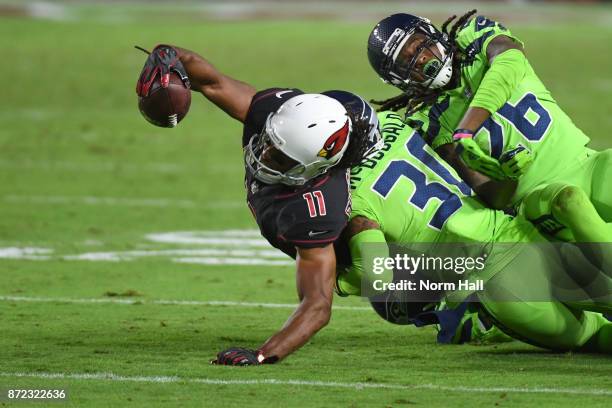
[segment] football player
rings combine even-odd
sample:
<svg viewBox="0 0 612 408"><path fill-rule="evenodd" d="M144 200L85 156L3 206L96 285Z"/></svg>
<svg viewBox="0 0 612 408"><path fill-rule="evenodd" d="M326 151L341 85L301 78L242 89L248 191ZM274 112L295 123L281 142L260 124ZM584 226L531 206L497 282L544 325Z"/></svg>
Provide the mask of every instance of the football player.
<svg viewBox="0 0 612 408"><path fill-rule="evenodd" d="M612 192L607 181L612 177L612 148L598 153L586 147L590 140L562 110L534 72L523 51L523 43L501 24L482 16L472 17L476 11L472 10L461 17L449 28L455 16L448 19L439 30L424 18L408 14L394 14L379 22L369 36L368 57L371 65L383 81L401 89L403 93L380 103L382 111L406 109L406 122L421 129L426 141L459 172L489 206L500 209L521 204L520 210L542 230L560 239L582 242L612 242Z"/></svg>
<svg viewBox="0 0 612 408"><path fill-rule="evenodd" d="M424 248L435 255L457 244L462 253L487 254L486 266L483 270L466 273L466 279L484 279L484 291L452 292L446 299L457 304L474 292L484 314L508 335L535 345L555 350L577 350L612 353L612 324L600 312L612 312L610 278L599 271L591 275L589 281L576 282L574 274L567 274L564 268L583 268L586 264L575 251L571 260L561 254L575 245L566 244L559 253L538 232L533 225L522 217L513 217L486 207L471 194L470 187L427 145L420 135L404 123L402 117L392 112L382 112L378 114L385 146L351 169L352 213L345 237L349 244L352 263L339 278L339 288L348 294L361 295L380 275L374 275L369 261L390 257L387 242L416 247L419 253ZM381 303L389 309L411 307L404 302L412 292L396 292ZM572 288L578 291L578 296L558 301L560 294ZM387 282L392 274L387 272Z"/></svg>
<svg viewBox="0 0 612 408"><path fill-rule="evenodd" d="M227 365L247 365L273 363L283 358L304 344L329 321L336 278L336 251L333 246L346 225L351 208L347 169L358 162L380 139L374 111L366 102L348 92L332 91L322 94L306 94L298 89L274 88L258 91L252 86L223 74L201 56L184 48L160 44L151 53L141 73L137 90L143 89L142 83L150 83L156 75L165 75L171 71L189 79L193 91L199 92L229 115L244 124L242 139L246 176L247 203L263 235L271 244L296 260L297 288L300 304L281 329L256 350L234 347L220 352L213 363Z"/></svg>

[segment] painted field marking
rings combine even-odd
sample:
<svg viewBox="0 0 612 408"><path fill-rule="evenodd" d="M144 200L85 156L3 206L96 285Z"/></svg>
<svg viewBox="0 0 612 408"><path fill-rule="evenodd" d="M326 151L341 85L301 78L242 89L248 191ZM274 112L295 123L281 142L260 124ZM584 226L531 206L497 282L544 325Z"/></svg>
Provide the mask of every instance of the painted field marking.
<svg viewBox="0 0 612 408"><path fill-rule="evenodd" d="M185 257L181 258L173 258L172 261L178 263L209 265L224 265L243 266L247 265L254 266L290 266L295 265L295 261L291 260L275 260L257 259L235 258L226 258L204 257Z"/></svg>
<svg viewBox="0 0 612 408"><path fill-rule="evenodd" d="M325 388L346 388L358 390L371 389L403 390L407 391L414 390L428 390L454 392L489 393L494 393L553 394L585 395L596 396L612 396L612 390L606 389L553 388L545 387L485 387L451 386L432 384L417 384L413 385L388 383L338 382L316 381L296 379L284 380L271 378L261 379L230 380L213 378L194 378L174 376L124 376L112 373L60 373L28 372L0 372L0 377L15 378L29 378L46 379L91 380L121 382L156 383L184 383L210 385L281 386L303 386Z"/></svg>
<svg viewBox="0 0 612 408"><path fill-rule="evenodd" d="M174 240L179 239L183 240L185 239L201 237L222 237L245 238L258 238L262 239L260 231L257 229L229 229L225 230L210 230L188 231L169 232L148 234L146 237L150 240L160 242L165 242L182 243L184 242Z"/></svg>
<svg viewBox="0 0 612 408"><path fill-rule="evenodd" d="M154 250L143 250L108 252L89 252L81 254L60 256L54 254L52 249L44 248L18 247L2 247L0 251L0 259L43 261L55 260L101 262L127 262L149 257L162 257L176 263L191 264L236 266L252 265L257 266L291 266L296 263L278 250L270 249L249 250L216 248L200 249Z"/></svg>
<svg viewBox="0 0 612 408"><path fill-rule="evenodd" d="M0 259L12 259L35 260L47 260L51 259L50 255L53 253L53 250L47 248L29 247L4 247L0 249Z"/></svg>
<svg viewBox="0 0 612 408"><path fill-rule="evenodd" d="M159 243L202 245L217 245L237 247L238 246L263 247L272 248L268 241L262 238L261 233L257 230L221 230L219 231L184 231L157 233L148 234L144 237L148 240Z"/></svg>
<svg viewBox="0 0 612 408"><path fill-rule="evenodd" d="M45 248L13 247L0 248L0 259L39 261L61 260L68 261L111 262L127 262L149 257L161 257L175 263L208 265L241 266L247 265L258 266L292 266L296 263L280 251L272 250L233 250L220 248L171 250L149 250L106 252L90 252L74 255L54 255L53 250Z"/></svg>
<svg viewBox="0 0 612 408"><path fill-rule="evenodd" d="M249 302L225 301L168 300L159 299L157 300L150 300L130 298L75 298L53 297L32 297L4 295L0 297L0 301L9 302L29 302L52 303L91 304L108 304L131 305L139 304L150 305L168 305L191 306L213 306L235 307L285 309L294 309L299 305L295 304L271 303ZM371 311L372 307L342 306L338 306L334 305L333 310Z"/></svg>
<svg viewBox="0 0 612 408"><path fill-rule="evenodd" d="M233 257L243 257L260 259L263 258L277 258L285 261L289 261L288 256L278 250L268 249L255 250L247 249L203 248L205 249L178 249L156 250L140 250L124 251L102 252L91 252L75 255L66 255L61 258L65 260L116 261L129 260L137 258L150 257L169 257L184 256L197 258L202 257L214 256ZM2 248L0 248L0 257L2 257ZM290 264L295 263L291 260Z"/></svg>
<svg viewBox="0 0 612 408"><path fill-rule="evenodd" d="M278 249L272 247L266 240L262 238L258 230L249 229L243 230L235 230L180 231L148 234L144 238L156 244L191 246L196 248L146 249L123 251L97 251L65 255L55 254L53 249L47 248L25 247L0 247L0 259L30 260L41 261L56 260L102 262L112 262L133 261L143 258L160 257L176 263L189 264L235 266L251 265L256 266L293 266L295 262Z"/></svg>
<svg viewBox="0 0 612 408"><path fill-rule="evenodd" d="M12 247L0 248L0 259L50 260L54 258L71 261L127 261L145 257L172 257L172 261L182 263L192 263L214 265L294 265L293 261L279 250L272 247L269 242L262 238L259 230L245 230L191 231L170 232L146 234L145 239L157 243L180 245L192 245L199 248L189 249L161 249L122 251L110 251L90 252L73 255L53 255L54 250L47 248L21 247Z"/></svg>

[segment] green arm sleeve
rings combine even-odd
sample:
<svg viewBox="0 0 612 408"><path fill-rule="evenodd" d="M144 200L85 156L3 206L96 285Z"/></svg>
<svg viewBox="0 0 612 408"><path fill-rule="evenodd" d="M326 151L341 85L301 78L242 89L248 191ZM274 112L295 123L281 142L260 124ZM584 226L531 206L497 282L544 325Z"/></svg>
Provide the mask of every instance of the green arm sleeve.
<svg viewBox="0 0 612 408"><path fill-rule="evenodd" d="M349 267L339 273L337 279L337 287L339 294L343 295L370 296L373 292L372 282L375 280L382 280L385 282L391 282L393 274L392 269L387 269L383 266L379 266L376 272L382 272L375 274L373 260L376 258L388 258L389 252L384 235L380 229L369 229L361 232L353 236L349 242L349 247L352 263Z"/></svg>
<svg viewBox="0 0 612 408"><path fill-rule="evenodd" d="M483 108L492 113L496 112L505 103L509 100L512 93L524 76L527 68L527 61L525 55L520 50L510 49L496 56L484 77L469 107L478 107Z"/></svg>

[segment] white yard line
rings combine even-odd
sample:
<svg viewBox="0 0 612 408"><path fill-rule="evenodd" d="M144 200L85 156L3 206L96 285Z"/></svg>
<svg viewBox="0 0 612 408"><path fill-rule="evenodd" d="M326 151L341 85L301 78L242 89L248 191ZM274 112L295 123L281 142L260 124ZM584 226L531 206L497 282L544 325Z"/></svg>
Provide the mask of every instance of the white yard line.
<svg viewBox="0 0 612 408"><path fill-rule="evenodd" d="M219 257L244 257L250 260L267 260L264 258L275 258L294 264L295 262L279 250L271 249L262 249L258 250L244 249L206 248L202 249L183 249L149 250L118 251L110 252L91 252L75 255L66 255L61 258L65 260L113 261L132 260L137 258L150 257L192 257L197 259L210 256ZM3 250L8 248L0 248L0 258L3 258ZM6 256L14 254L9 252Z"/></svg>
<svg viewBox="0 0 612 408"><path fill-rule="evenodd" d="M297 304L268 303L250 302L224 301L168 300L149 300L133 298L75 298L53 297L37 297L15 296L8 295L4 296L0 296L0 301L11 302L29 302L52 303L94 304L112 304L127 305L142 304L165 305L202 306L215 306L236 307L259 308L280 308L295 309ZM336 310L341 310L368 311L372 310L371 307L339 306L332 306Z"/></svg>
<svg viewBox="0 0 612 408"><path fill-rule="evenodd" d="M60 256L54 255L52 249L8 247L0 249L0 259L24 260L33 261L49 261L53 260L99 262L131 262L147 257L161 257L175 263L227 266L242 266L246 265L261 266L292 266L296 263L280 251L272 250L232 250L220 248L216 249L168 250L150 250L107 252L91 252L75 255L68 255Z"/></svg>
<svg viewBox="0 0 612 408"><path fill-rule="evenodd" d="M150 241L161 243L179 244L202 245L212 244L217 245L227 245L233 247L237 246L264 247L270 248L271 246L266 240L261 237L261 233L257 230L224 230L216 231L184 231L157 233L148 234L144 237Z"/></svg>
<svg viewBox="0 0 612 408"><path fill-rule="evenodd" d="M295 261L291 260L282 260L260 259L233 258L227 257L219 258L221 257L183 257L181 258L172 258L171 260L176 263L211 265L223 265L242 266L246 265L255 266L290 266L295 265Z"/></svg>
<svg viewBox="0 0 612 408"><path fill-rule="evenodd" d="M248 229L242 230L232 229L230 230L180 231L148 234L144 237L149 241L164 244L197 246L195 248L147 249L124 251L92 251L78 254L56 255L53 250L48 248L16 247L0 248L0 259L13 259L43 261L55 260L101 262L127 262L149 257L160 257L176 263L227 266L242 266L246 265L265 266L292 266L295 262L279 250L272 247L266 240L262 238L258 230ZM127 204L165 205L165 201L141 201L136 203L123 201L120 203ZM86 203L114 203L107 198L101 201L89 199Z"/></svg>
<svg viewBox="0 0 612 408"><path fill-rule="evenodd" d="M111 373L71 373L17 372L0 372L0 377L15 378L55 379L70 380L94 380L120 382L159 383L185 383L209 385L280 386L303 386L325 388L346 388L358 390L370 389L415 390L431 390L435 391L483 393L497 393L558 394L604 396L612 396L612 390L604 389L556 388L530 387L485 387L451 386L432 384L417 384L413 385L386 383L340 382L301 380L302 379L284 380L271 378L257 379L231 380L212 378L195 378L172 376L124 376Z"/></svg>
<svg viewBox="0 0 612 408"><path fill-rule="evenodd" d="M5 247L0 249L0 259L10 259L33 260L47 260L51 259L50 255L54 252L52 249L45 248L29 247Z"/></svg>
<svg viewBox="0 0 612 408"><path fill-rule="evenodd" d="M189 231L167 232L150 234L146 236L148 239L161 242L174 242L173 239L180 237L216 237L255 238L261 238L261 232L257 229L229 229L225 230L211 230Z"/></svg>

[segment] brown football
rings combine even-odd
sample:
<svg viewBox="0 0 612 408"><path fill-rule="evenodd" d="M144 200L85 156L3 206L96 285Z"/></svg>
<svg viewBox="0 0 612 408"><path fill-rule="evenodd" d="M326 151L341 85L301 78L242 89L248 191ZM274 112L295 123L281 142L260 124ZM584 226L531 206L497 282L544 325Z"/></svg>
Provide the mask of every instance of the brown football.
<svg viewBox="0 0 612 408"><path fill-rule="evenodd" d="M159 78L152 84L148 97L138 97L138 105L141 113L147 121L157 126L164 127L175 127L185 117L189 110L191 101L191 92L182 82L178 74L171 72L167 89L162 87Z"/></svg>

